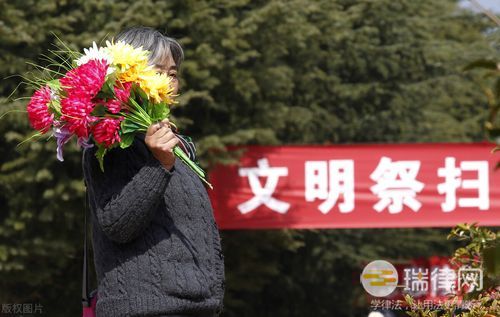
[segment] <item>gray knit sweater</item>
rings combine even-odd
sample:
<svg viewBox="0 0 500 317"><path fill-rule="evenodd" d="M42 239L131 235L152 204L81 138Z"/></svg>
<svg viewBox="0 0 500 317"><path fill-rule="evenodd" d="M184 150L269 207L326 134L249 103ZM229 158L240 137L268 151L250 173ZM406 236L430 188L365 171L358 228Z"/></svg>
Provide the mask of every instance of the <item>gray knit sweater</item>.
<svg viewBox="0 0 500 317"><path fill-rule="evenodd" d="M104 174L100 169L94 155L95 147L84 150L84 176L87 184L92 215L92 239L98 284L97 317L158 316L180 315L213 316L221 311L224 292L224 258L221 250L220 237L206 189L194 173L178 158L171 172L164 168L153 156L146 146L143 135L138 135L130 148L124 149L117 148L108 152L104 159Z"/></svg>

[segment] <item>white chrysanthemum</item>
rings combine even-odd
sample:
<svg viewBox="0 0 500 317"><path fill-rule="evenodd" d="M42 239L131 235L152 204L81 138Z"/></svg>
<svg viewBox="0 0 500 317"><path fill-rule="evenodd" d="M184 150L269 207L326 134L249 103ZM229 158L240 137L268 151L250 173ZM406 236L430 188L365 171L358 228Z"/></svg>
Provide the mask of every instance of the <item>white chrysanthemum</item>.
<svg viewBox="0 0 500 317"><path fill-rule="evenodd" d="M84 49L84 55L80 57L80 58L76 60L76 64L79 66L84 64L90 61L91 60L102 60L106 61L108 65L112 64L113 60L111 56L108 52L106 48L101 47L97 47L96 43L94 41L92 47L88 48L89 49ZM108 75L114 72L115 69L113 67L109 66L107 72Z"/></svg>

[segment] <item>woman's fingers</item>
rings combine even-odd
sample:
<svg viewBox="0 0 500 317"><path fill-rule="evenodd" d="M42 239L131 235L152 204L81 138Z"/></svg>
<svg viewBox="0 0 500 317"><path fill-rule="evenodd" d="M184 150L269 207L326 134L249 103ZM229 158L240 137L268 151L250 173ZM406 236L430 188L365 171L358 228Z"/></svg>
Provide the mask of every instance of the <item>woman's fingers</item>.
<svg viewBox="0 0 500 317"><path fill-rule="evenodd" d="M173 165L174 165L176 158L173 150L176 145L180 142L173 131L170 128L170 123L168 119L166 119L159 122L151 125L148 129L146 135L145 142L147 146L153 154L156 159L159 160L162 165L170 170Z"/></svg>
<svg viewBox="0 0 500 317"><path fill-rule="evenodd" d="M158 139L158 143L161 144L165 144L169 142L171 140L176 138L175 134L171 131L166 132L164 135L159 138Z"/></svg>
<svg viewBox="0 0 500 317"><path fill-rule="evenodd" d="M163 128L170 129L170 123L168 118L153 124L147 129L146 135L151 136L155 134L160 130ZM160 136L165 134L163 131L162 133L157 136Z"/></svg>
<svg viewBox="0 0 500 317"><path fill-rule="evenodd" d="M167 151L173 150L173 149L179 142L180 141L176 138L173 138L169 140L161 146L162 150Z"/></svg>
<svg viewBox="0 0 500 317"><path fill-rule="evenodd" d="M157 130L157 131L153 136L154 138L158 140L165 136L167 133L171 132L171 129L168 127L164 126Z"/></svg>
<svg viewBox="0 0 500 317"><path fill-rule="evenodd" d="M159 122L161 126L165 126L170 128L170 126L169 119L167 118Z"/></svg>
<svg viewBox="0 0 500 317"><path fill-rule="evenodd" d="M162 126L158 123L156 123L149 126L149 127L146 133L147 136L151 136L157 132L161 127Z"/></svg>

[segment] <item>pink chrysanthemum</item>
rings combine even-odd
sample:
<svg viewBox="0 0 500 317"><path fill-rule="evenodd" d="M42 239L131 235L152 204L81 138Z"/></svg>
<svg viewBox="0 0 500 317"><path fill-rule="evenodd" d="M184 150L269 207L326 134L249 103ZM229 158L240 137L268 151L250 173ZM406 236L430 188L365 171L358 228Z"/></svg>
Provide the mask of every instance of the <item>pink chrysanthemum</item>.
<svg viewBox="0 0 500 317"><path fill-rule="evenodd" d="M54 116L49 110L48 105L51 100L51 91L49 87L45 86L36 91L31 98L31 99L27 106L27 110L29 118L30 123L33 128L42 132L42 133L46 133L49 129L53 122Z"/></svg>
<svg viewBox="0 0 500 317"><path fill-rule="evenodd" d="M122 107L121 102L120 100L113 99L109 100L105 103L107 110L114 114L118 113L121 109Z"/></svg>
<svg viewBox="0 0 500 317"><path fill-rule="evenodd" d="M60 79L61 86L68 92L69 96L77 97L81 99L93 99L101 89L105 81L105 78L107 71L109 65L105 61L99 60L90 60L90 61L69 71L64 77Z"/></svg>
<svg viewBox="0 0 500 317"><path fill-rule="evenodd" d="M68 97L61 100L61 109L62 115L60 119L67 122L69 131L75 134L79 137L84 138L89 137L90 125L98 119L90 115L95 105L91 101L87 99L83 99L72 97Z"/></svg>
<svg viewBox="0 0 500 317"><path fill-rule="evenodd" d="M109 112L116 114L123 109L123 104L127 103L130 96L130 90L132 87L132 83L125 83L120 85L120 87L116 86L114 87L115 95L113 99L104 100L100 99L99 100L95 100L96 104L100 104L105 105Z"/></svg>
<svg viewBox="0 0 500 317"><path fill-rule="evenodd" d="M114 114L118 113L122 108L123 104L128 102L129 96L130 98L131 83L124 83L123 82L122 87L115 86L114 89L116 99L111 99L106 102L106 106L109 111Z"/></svg>
<svg viewBox="0 0 500 317"><path fill-rule="evenodd" d="M127 102L130 96L130 92L132 84L129 82L125 83L122 83L121 85L122 87L117 86L116 85L114 89L116 97L121 101L125 103L126 102Z"/></svg>
<svg viewBox="0 0 500 317"><path fill-rule="evenodd" d="M119 133L121 119L108 118L104 118L94 125L92 130L93 136L96 142L103 145L108 148L114 144L120 142L121 140Z"/></svg>

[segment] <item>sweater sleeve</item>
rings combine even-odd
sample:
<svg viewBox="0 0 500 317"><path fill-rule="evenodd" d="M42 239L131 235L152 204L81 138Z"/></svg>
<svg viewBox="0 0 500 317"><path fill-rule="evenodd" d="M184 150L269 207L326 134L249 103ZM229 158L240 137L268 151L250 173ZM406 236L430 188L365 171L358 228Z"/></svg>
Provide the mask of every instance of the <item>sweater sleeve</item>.
<svg viewBox="0 0 500 317"><path fill-rule="evenodd" d="M134 175L130 176L125 170L129 166L126 160L130 159L125 150L117 149L114 153L106 155L104 161L104 173L100 170L99 165L92 151L86 150L83 155L85 178L90 191L90 197L94 199L98 224L104 233L113 241L119 243L127 243L138 237L149 224L163 196L170 179L175 171L175 167L169 171L165 168L152 156L146 162Z"/></svg>

